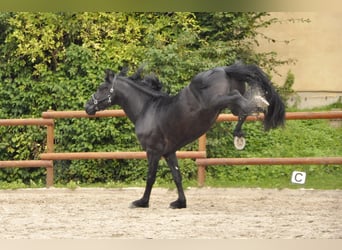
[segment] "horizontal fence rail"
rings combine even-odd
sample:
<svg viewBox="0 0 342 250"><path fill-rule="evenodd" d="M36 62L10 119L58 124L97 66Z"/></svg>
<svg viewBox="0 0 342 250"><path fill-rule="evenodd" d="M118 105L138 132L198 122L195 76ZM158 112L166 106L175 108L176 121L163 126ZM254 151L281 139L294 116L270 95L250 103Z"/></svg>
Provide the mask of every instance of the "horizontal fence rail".
<svg viewBox="0 0 342 250"><path fill-rule="evenodd" d="M124 111L120 109L118 110L105 110L97 112L95 115L89 115L84 111L58 111L50 110L42 113L42 117L45 118L55 119L68 118L87 118L106 117L125 117L126 115Z"/></svg>
<svg viewBox="0 0 342 250"><path fill-rule="evenodd" d="M196 159L196 164L201 165L295 165L322 164L342 164L342 157L294 157L292 158L216 158Z"/></svg>
<svg viewBox="0 0 342 250"><path fill-rule="evenodd" d="M123 110L119 109L120 110L105 110L97 112L95 115L89 115L84 111L47 111L42 113L42 117L46 119L51 118L49 119L70 118L90 118L95 117L93 118L102 117L125 117L126 115ZM342 111L331 111L327 112L286 112L286 120L313 119L338 119L342 118ZM231 114L220 114L217 119L216 122L229 121L237 121L238 117ZM261 114L254 116L248 116L246 120L251 121L263 120L265 115Z"/></svg>
<svg viewBox="0 0 342 250"><path fill-rule="evenodd" d="M70 160L93 159L146 159L146 152L142 151L138 151L134 152L72 152L50 153L44 153L40 155L40 158L44 160ZM207 153L204 151L177 151L176 154L178 158L188 158L192 159L205 158Z"/></svg>
<svg viewBox="0 0 342 250"><path fill-rule="evenodd" d="M53 162L49 160L12 160L10 161L0 161L0 168L14 167L18 167L19 166L23 168L37 168L41 167L52 168L53 166Z"/></svg>
<svg viewBox="0 0 342 250"><path fill-rule="evenodd" d="M330 111L328 112L288 112L285 114L286 120L301 120L306 119L304 120L311 119L341 119L342 117L342 111ZM217 119L216 121L218 122L229 121L237 121L238 117L231 114L220 114ZM246 120L249 121L260 121L264 119L264 115L262 114L258 114L260 115L252 116L248 116Z"/></svg>
<svg viewBox="0 0 342 250"><path fill-rule="evenodd" d="M50 119L32 118L26 118L21 119L0 119L0 126L53 126L54 124L54 120Z"/></svg>

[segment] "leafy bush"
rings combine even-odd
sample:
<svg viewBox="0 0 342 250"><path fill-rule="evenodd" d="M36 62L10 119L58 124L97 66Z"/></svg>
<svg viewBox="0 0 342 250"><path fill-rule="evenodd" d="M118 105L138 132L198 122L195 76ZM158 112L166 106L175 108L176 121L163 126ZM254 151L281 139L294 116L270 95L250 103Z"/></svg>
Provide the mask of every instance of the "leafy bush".
<svg viewBox="0 0 342 250"><path fill-rule="evenodd" d="M20 12L8 13L2 12L0 16L0 118L40 117L41 113L49 109L58 110L82 110L86 101L95 90L102 80L104 69L111 68L116 71L126 63L132 71L144 64L146 70L155 72L165 84L165 89L171 93L176 93L187 84L197 72L216 66L229 64L239 59L249 62L256 62L271 73L277 65L288 62L276 59L276 53L257 54L252 50L259 27L267 27L277 20L268 19L268 13L192 13L188 12L174 13L86 13L36 13ZM73 119L57 120L55 128L56 152L141 150L133 132L133 125L126 119L108 119ZM117 181L133 181L144 178L146 174L146 161L130 161L94 160L90 161L55 161L55 177L57 182L68 183L72 180L81 183ZM1 138L0 147L0 160L19 159L37 159L46 147L45 128L17 127L6 128L0 127ZM0 182L18 180L24 183L39 183L45 181L45 169L0 169ZM223 140L209 142L210 155L225 155L230 146L231 136ZM196 169L192 160L182 160L184 179L195 178ZM251 127L250 135L257 138L258 144L269 145L259 132ZM168 167L163 163L158 174L162 178L170 178ZM219 123L210 133L228 129ZM195 148L194 143L185 148Z"/></svg>

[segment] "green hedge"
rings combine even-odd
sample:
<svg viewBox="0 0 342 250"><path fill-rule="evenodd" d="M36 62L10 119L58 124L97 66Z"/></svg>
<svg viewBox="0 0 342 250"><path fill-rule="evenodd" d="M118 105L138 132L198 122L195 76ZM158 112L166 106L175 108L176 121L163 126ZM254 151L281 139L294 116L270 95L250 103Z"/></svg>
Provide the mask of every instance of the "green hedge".
<svg viewBox="0 0 342 250"><path fill-rule="evenodd" d="M256 42L255 38L261 28L268 27L278 20L270 18L268 13L193 13L189 12L173 13L103 13L99 12L83 13L39 13L17 12L11 13L1 12L0 20L0 118L12 118L41 117L41 113L50 109L57 110L82 110L87 100L103 79L103 73L106 68L111 68L116 71L123 65L128 65L132 72L143 64L147 71L154 71L165 84L165 91L175 94L188 83L196 73L215 66L231 64L238 59L259 64L271 75L279 64L291 62L278 60L275 52L255 53L252 49ZM57 121L55 126L56 152L141 150L133 132L133 125L125 118L104 118L102 119L62 119ZM55 165L55 180L60 183L67 183L71 180L86 183L117 181L130 182L146 178L146 162L138 160L117 161L105 160L93 160L91 161L57 161ZM0 160L36 159L46 149L46 129L34 127L0 127ZM24 183L41 183L45 181L45 169L0 169L0 182L20 181ZM231 127L221 127L217 124L210 134L227 132L218 142L213 135L209 135L209 155L224 155L231 154ZM196 175L196 169L192 160L183 160L184 179L193 179ZM267 144L266 137L251 126L247 129L258 144ZM169 178L168 169L163 162L159 176L163 178ZM250 138L246 153L253 144ZM196 144L191 144L186 148L195 148ZM215 170L209 170L210 175Z"/></svg>

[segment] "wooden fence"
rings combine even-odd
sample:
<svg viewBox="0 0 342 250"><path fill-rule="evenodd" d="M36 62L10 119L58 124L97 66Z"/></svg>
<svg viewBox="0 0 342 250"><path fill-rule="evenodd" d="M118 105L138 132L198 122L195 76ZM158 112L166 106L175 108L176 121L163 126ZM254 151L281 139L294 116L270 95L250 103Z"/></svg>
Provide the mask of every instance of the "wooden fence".
<svg viewBox="0 0 342 250"><path fill-rule="evenodd" d="M53 152L53 148L54 144L53 140L54 128L54 120L50 119L32 118L25 119L0 119L0 126L47 126L47 152ZM0 161L0 168L12 168L16 167L29 168L34 168L45 167L47 172L46 173L46 184L48 187L53 185L53 160L10 160L8 161Z"/></svg>
<svg viewBox="0 0 342 250"><path fill-rule="evenodd" d="M50 152L41 154L41 159L46 160L65 160L88 159L146 159L146 152L142 151L135 152L64 152L58 153ZM87 115L85 111L49 111L41 113L44 119L51 119L74 118L81 118L104 117L124 117L126 116L123 110L107 110L98 112L94 115L91 116ZM194 159L201 158L205 158L206 154L205 150L201 150L197 151L177 151L176 155L180 158L190 158Z"/></svg>
<svg viewBox="0 0 342 250"><path fill-rule="evenodd" d="M124 110L106 110L95 113L97 115L89 116L83 111L48 111L42 113L42 119L0 119L0 126L20 126L24 125L47 126L47 148L46 152L40 155L40 160L4 161L0 161L0 168L9 167L45 167L47 170L46 184L48 187L53 185L53 160L97 159L146 159L146 153L142 151L134 152L60 152L58 153L54 152L54 119L82 118L101 117L125 117ZM178 158L189 158L196 159L196 163L198 167L198 185L203 187L205 180L206 165L255 165L300 164L342 164L342 157L319 157L297 158L206 158L206 135L204 134L198 140L198 151L177 151ZM331 111L329 112L290 112L286 113L286 120L309 119L342 119L342 111ZM217 122L232 121L237 121L237 117L230 114L222 114L217 118ZM263 115L258 116L251 116L246 119L250 121L263 120Z"/></svg>
<svg viewBox="0 0 342 250"><path fill-rule="evenodd" d="M306 165L310 164L314 165L325 164L342 164L342 157L293 157L289 158L210 158L196 159L196 163L198 167L198 185L203 186L205 182L206 166L211 165ZM327 112L286 112L286 120L298 120L321 119L333 119L333 120L342 118L342 111L331 111ZM218 116L217 122L237 121L239 118L230 114L222 114ZM247 117L246 121L252 121L263 120L265 116L261 115L259 116L251 116ZM201 143L205 144L205 140Z"/></svg>

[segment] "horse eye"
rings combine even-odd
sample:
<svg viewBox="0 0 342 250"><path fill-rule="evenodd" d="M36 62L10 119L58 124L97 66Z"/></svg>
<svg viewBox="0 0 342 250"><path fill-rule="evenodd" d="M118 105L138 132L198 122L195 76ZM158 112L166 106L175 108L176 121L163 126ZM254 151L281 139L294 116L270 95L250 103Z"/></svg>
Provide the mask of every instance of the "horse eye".
<svg viewBox="0 0 342 250"><path fill-rule="evenodd" d="M106 84L102 84L101 86L100 84L99 90L103 90L107 88Z"/></svg>

